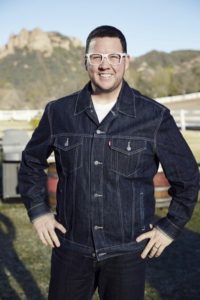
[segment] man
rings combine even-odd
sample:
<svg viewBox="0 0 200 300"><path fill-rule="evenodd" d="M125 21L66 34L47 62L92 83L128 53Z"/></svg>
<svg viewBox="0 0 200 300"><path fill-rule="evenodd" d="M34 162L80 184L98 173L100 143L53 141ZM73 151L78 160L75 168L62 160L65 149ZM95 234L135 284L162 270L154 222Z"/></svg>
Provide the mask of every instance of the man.
<svg viewBox="0 0 200 300"><path fill-rule="evenodd" d="M123 79L125 72L129 65L125 36L118 29L111 26L100 26L89 34L86 45L85 66L91 81L80 91L48 104L38 127L35 131L23 154L19 175L20 181L20 190L30 218L42 242L52 247L51 276L49 291L49 299L90 300L97 286L101 300L139 300L144 298L145 267L147 258L158 257L169 244L176 238L183 227L190 218L197 198L198 186L198 171L196 163L190 150L180 133L168 109L131 88ZM171 185L170 191L172 199L167 216L153 225L155 202L154 197L153 178L157 171L160 162ZM54 151L59 180L57 190L57 211L55 217L51 212L48 204L46 188L46 176L44 169L48 167L46 159Z"/></svg>

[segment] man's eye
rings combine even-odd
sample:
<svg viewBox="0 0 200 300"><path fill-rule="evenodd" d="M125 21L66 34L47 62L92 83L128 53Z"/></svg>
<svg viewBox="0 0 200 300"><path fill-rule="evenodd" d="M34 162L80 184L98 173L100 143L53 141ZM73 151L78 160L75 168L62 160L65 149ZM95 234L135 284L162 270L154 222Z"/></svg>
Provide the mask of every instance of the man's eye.
<svg viewBox="0 0 200 300"><path fill-rule="evenodd" d="M121 57L117 54L112 54L108 56L110 57L108 58L115 59L119 59Z"/></svg>
<svg viewBox="0 0 200 300"><path fill-rule="evenodd" d="M94 60L96 60L101 59L101 55L94 54L93 56L92 54L90 58Z"/></svg>

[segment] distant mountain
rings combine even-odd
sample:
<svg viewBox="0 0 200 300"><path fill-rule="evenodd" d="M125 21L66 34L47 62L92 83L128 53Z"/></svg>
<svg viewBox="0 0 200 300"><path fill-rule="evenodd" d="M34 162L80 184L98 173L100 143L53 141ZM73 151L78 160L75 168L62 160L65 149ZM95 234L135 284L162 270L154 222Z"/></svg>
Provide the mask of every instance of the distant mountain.
<svg viewBox="0 0 200 300"><path fill-rule="evenodd" d="M6 45L0 49L0 109L14 109L37 108L43 107L49 100L57 98L80 89L88 80L84 65L84 48L79 39L64 36L56 32L45 32L37 28L32 31L28 31L24 29L17 35L11 37ZM145 55L135 58L131 58L130 68L127 73L126 78L130 84L145 94L152 97L158 97L200 91L200 51L185 50L183 51L176 51L169 53L154 51L150 52Z"/></svg>
<svg viewBox="0 0 200 300"><path fill-rule="evenodd" d="M152 97L161 97L189 93L196 92L200 91L200 51L188 50L181 50L169 53L154 51L148 53L135 59L131 64L130 70L128 74L128 78L130 82L135 85L135 87L144 93Z"/></svg>

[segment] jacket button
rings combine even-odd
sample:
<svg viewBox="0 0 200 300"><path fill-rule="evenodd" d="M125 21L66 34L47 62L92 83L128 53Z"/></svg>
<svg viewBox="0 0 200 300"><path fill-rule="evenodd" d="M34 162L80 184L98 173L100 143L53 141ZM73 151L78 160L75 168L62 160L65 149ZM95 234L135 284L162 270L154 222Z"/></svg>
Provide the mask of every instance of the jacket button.
<svg viewBox="0 0 200 300"><path fill-rule="evenodd" d="M103 226L99 226L95 225L94 228L95 230L102 229L103 229Z"/></svg>
<svg viewBox="0 0 200 300"><path fill-rule="evenodd" d="M95 198L104 196L101 194L95 193L94 196Z"/></svg>
<svg viewBox="0 0 200 300"><path fill-rule="evenodd" d="M98 129L96 131L97 134L101 134L105 133L105 132Z"/></svg>
<svg viewBox="0 0 200 300"><path fill-rule="evenodd" d="M95 160L94 163L94 165L98 165L103 163L102 162Z"/></svg>

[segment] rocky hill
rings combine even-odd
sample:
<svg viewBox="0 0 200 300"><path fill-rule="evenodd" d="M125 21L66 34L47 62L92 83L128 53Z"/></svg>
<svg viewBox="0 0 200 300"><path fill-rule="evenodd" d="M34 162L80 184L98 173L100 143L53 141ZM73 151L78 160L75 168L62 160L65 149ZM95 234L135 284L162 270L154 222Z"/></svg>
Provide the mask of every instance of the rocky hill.
<svg viewBox="0 0 200 300"><path fill-rule="evenodd" d="M88 79L84 66L84 48L79 39L64 36L56 32L45 32L38 28L31 31L24 29L17 35L11 36L8 42L4 47L0 49L0 109L14 109L37 108L43 107L49 100L57 98L81 88ZM200 83L199 79L200 71L200 51L185 50L168 53L153 51L137 58L132 58L129 70L127 73L126 78L130 84L145 94L154 97L172 95L200 91Z"/></svg>

